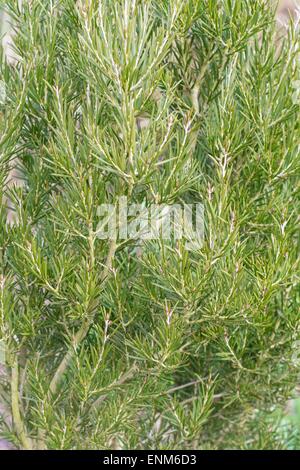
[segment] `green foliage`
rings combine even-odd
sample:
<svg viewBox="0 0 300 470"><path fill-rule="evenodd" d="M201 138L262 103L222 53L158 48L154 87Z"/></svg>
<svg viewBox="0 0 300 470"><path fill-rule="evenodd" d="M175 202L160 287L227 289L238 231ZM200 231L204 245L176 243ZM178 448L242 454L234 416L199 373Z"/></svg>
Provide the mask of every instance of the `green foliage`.
<svg viewBox="0 0 300 470"><path fill-rule="evenodd" d="M285 402L292 394L300 371L297 356L299 328L299 104L295 103L293 85L299 78L299 46L294 29L284 41L279 42L268 3L262 0L187 0L80 0L33 0L18 7L17 1L3 1L15 25L15 52L19 60L13 66L1 59L0 78L6 89L6 103L0 103L0 195L2 202L0 217L0 322L1 340L5 347L8 378L2 387L2 394L13 414L13 426L3 424L3 435L24 448L74 449L265 448L276 446L278 441L270 439L270 426L258 416ZM102 240L97 237L98 206L103 203L115 204L125 194L130 203L157 204L201 203L204 207L205 236L202 247L187 250L184 241L174 241ZM25 183L19 188L7 185L8 168L15 163L19 166ZM18 223L6 224L7 197L13 203Z"/></svg>

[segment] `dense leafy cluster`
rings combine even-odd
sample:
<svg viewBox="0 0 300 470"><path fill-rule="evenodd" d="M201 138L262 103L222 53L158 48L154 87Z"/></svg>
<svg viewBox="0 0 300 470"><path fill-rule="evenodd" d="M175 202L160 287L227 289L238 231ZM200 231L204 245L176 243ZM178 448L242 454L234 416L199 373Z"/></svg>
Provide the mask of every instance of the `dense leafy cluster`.
<svg viewBox="0 0 300 470"><path fill-rule="evenodd" d="M0 316L1 348L5 353L6 380L2 377L1 401L13 416L13 423L2 421L2 435L21 448L73 449L264 448L282 445L272 434L268 421L259 418L292 395L300 371L297 356L299 333L299 108L294 85L300 78L298 33L293 27L285 39L279 37L268 2L261 0L33 0L26 2L2 1L14 23L15 63L0 62L1 83L5 86L6 98L0 102L0 195L2 199L0 237ZM201 203L204 207L205 236L202 246L187 250L185 240L101 240L97 235L99 204L116 204L120 196L127 196L130 203L157 204ZM17 166L24 184L15 185L8 181L12 166ZM14 223L7 223L7 204L15 210Z"/></svg>

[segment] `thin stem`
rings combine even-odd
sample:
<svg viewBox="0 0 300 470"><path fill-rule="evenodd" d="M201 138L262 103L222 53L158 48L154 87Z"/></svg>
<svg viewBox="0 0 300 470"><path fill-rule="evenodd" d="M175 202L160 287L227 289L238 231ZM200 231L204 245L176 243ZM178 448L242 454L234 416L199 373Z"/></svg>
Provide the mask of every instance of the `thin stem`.
<svg viewBox="0 0 300 470"><path fill-rule="evenodd" d="M200 116L199 96L200 94L202 84L212 60L216 52L216 48L212 47L206 61L205 61L200 70L197 78L195 82L193 87L190 92L190 97L192 104L194 114L198 119ZM191 140L191 144L192 154L196 148L199 131L198 129L195 129L192 134Z"/></svg>
<svg viewBox="0 0 300 470"><path fill-rule="evenodd" d="M196 115L199 115L200 111L199 104L199 97L201 85L206 75L206 73L216 52L216 48L212 47L208 56L206 60L202 66L199 72L199 74L191 91L191 99L194 111Z"/></svg>
<svg viewBox="0 0 300 470"><path fill-rule="evenodd" d="M11 400L12 414L14 426L16 430L17 435L24 449L28 450L32 450L32 445L31 441L27 436L24 424L21 416L19 404L19 373L18 360L17 355L15 355L11 373Z"/></svg>

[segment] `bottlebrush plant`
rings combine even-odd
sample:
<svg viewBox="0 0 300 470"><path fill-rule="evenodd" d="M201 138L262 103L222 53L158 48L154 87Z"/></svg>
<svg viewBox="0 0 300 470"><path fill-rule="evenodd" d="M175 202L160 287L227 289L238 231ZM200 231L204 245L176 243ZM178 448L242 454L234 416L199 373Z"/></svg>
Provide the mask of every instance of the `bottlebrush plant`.
<svg viewBox="0 0 300 470"><path fill-rule="evenodd" d="M21 2L4 0L1 5L11 21L14 60L9 60L2 49L0 65L0 219L0 331L2 439L20 449L226 449L279 448L283 445L273 432L274 425L262 417L292 397L299 375L299 160L299 40L296 26L279 31L268 0L34 0ZM130 204L203 205L204 234L202 243L188 248L185 239L165 239L161 232L156 240L99 236L99 207L103 204L117 205L121 196Z"/></svg>

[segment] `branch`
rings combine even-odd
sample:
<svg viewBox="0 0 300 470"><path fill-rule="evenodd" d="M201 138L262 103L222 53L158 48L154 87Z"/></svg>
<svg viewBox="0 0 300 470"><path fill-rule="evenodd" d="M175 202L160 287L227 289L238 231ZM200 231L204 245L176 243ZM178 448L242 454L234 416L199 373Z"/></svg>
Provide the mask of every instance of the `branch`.
<svg viewBox="0 0 300 470"><path fill-rule="evenodd" d="M85 320L80 328L76 334L73 343L62 360L54 375L52 379L49 387L49 391L47 397L49 399L57 393L60 384L66 371L70 364L79 345L83 341L87 334L94 320L94 315L90 318ZM100 280L102 284L106 281L112 266L112 264L116 249L116 244L115 240L111 240L109 250L106 261ZM39 443L38 445L39 449L45 448L45 438L44 433L41 429L38 434L38 439Z"/></svg>
<svg viewBox="0 0 300 470"><path fill-rule="evenodd" d="M136 373L138 369L137 368L135 364L130 370L126 372L117 380L112 384L108 387L112 389L112 390L122 385L127 381L131 379ZM108 393L104 394L106 395L102 395L95 400L91 405L89 411L93 411L92 410L97 408L102 402L106 400Z"/></svg>
<svg viewBox="0 0 300 470"><path fill-rule="evenodd" d="M86 336L94 320L94 315L90 318L85 320L78 332L76 334L74 340L74 347L70 348L61 362L50 384L49 391L49 395L54 395L57 391L59 385L64 374L72 359L77 348L81 342ZM110 245L109 251L101 278L102 285L106 280L107 278L112 266L112 262L116 249L116 244L114 240L113 240Z"/></svg>

